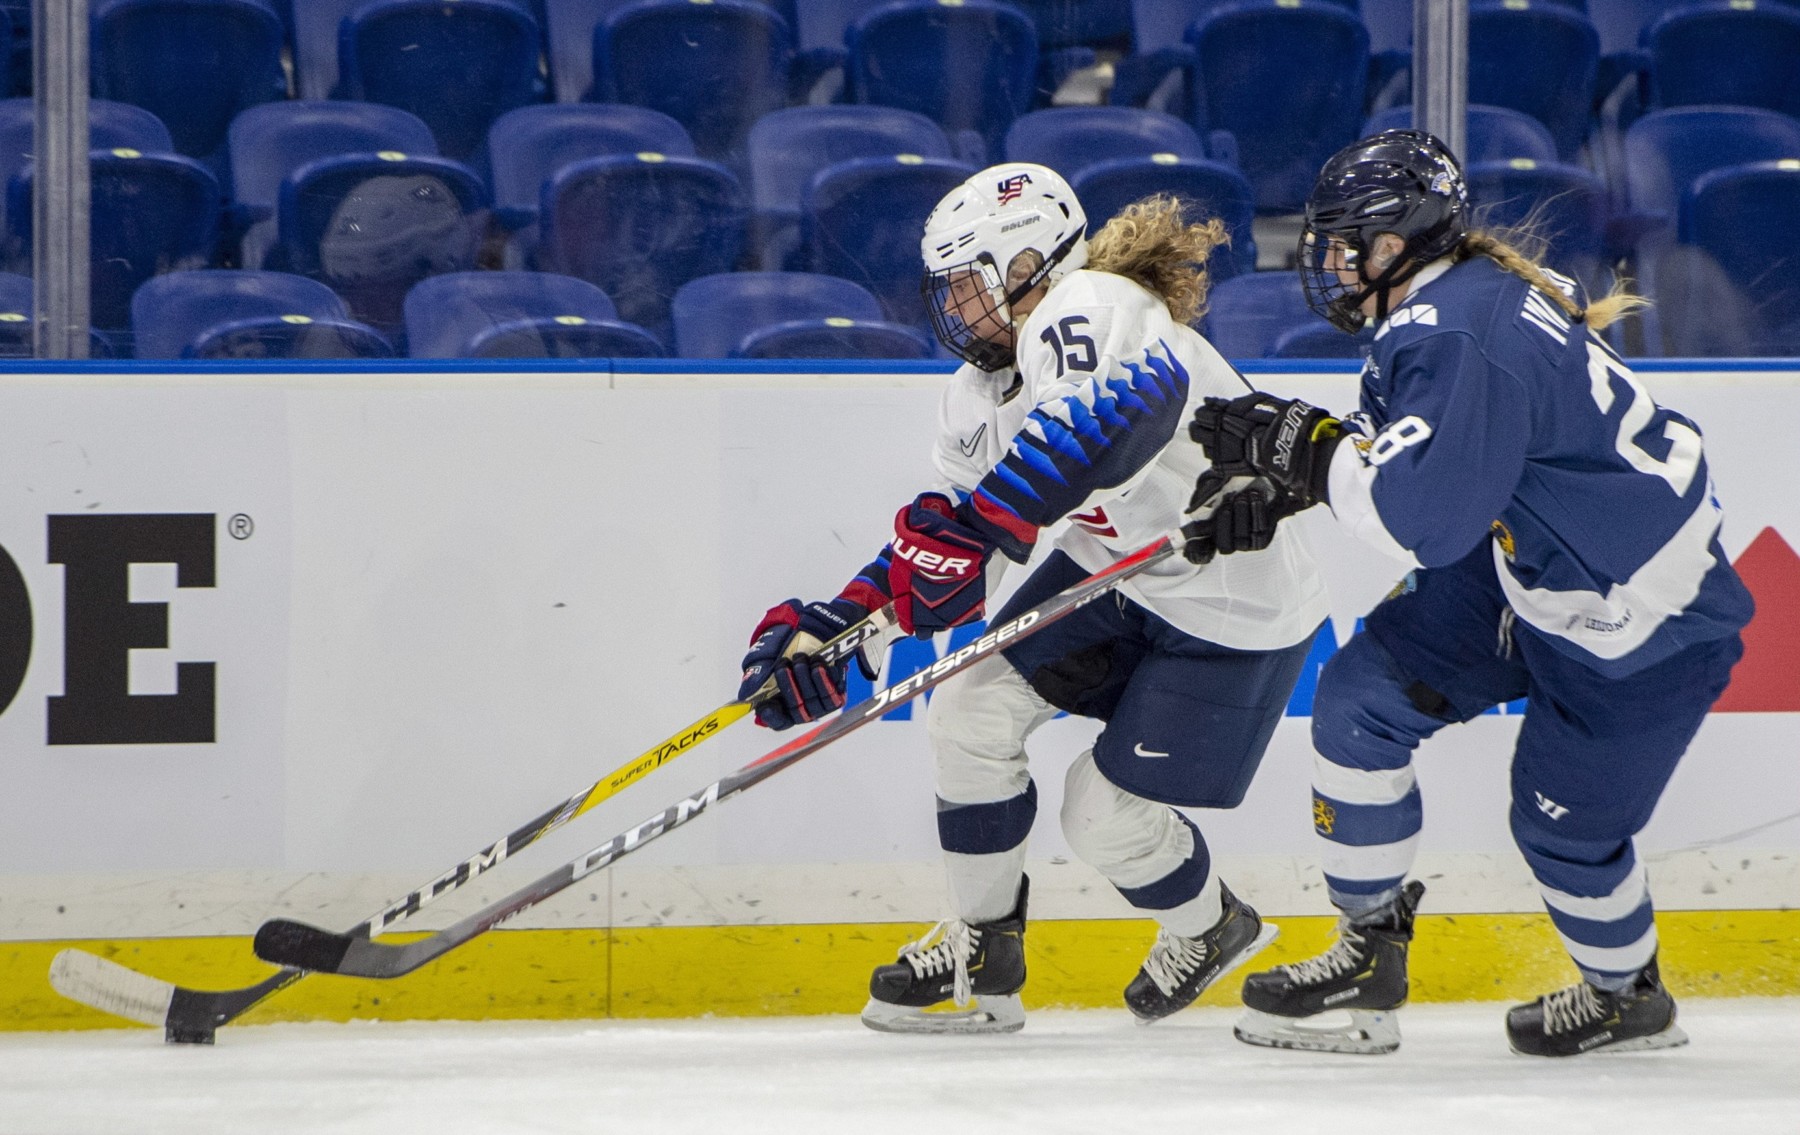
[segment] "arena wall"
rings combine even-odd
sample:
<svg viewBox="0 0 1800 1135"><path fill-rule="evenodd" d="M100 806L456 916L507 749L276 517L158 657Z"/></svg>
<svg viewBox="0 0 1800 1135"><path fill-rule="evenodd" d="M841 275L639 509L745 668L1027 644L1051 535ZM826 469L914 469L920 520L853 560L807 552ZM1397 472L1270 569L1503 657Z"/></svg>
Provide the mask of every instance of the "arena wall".
<svg viewBox="0 0 1800 1135"><path fill-rule="evenodd" d="M249 953L248 934L276 914L346 928L731 697L747 632L774 601L829 596L884 542L893 510L927 483L940 365L871 364L798 374L760 365L663 363L629 370L330 368L22 365L0 377L0 629L0 1025L13 1028L104 1027L121 1022L58 998L44 978L54 952L74 944L197 988L245 984L270 972ZM855 1011L870 968L944 912L922 707L907 707L411 977L387 984L318 977L281 994L247 1018L664 1016ZM1703 371L1653 363L1639 373L1658 398L1700 422L1727 517L1723 541L1760 603L1745 659L1641 839L1662 917L1665 974L1686 995L1800 994L1800 458L1774 425L1800 419L1800 370L1723 362ZM1419 874L1430 887L1415 961L1417 998L1474 999L1530 995L1571 975L1506 827L1506 765L1518 715L1501 711L1435 738L1419 760L1427 811ZM1333 619L1242 809L1198 815L1225 878L1285 928L1269 960L1307 956L1329 935L1308 812L1309 706L1315 670L1404 569L1304 516L1333 593ZM1152 935L1055 830L1063 770L1094 734L1093 724L1059 719L1031 742L1042 801L1032 844L1031 1004L1114 1005ZM747 721L721 733L406 925L439 927L603 841L781 742ZM1355 376L1339 364L1253 371L1257 384L1343 410L1355 403ZM907 643L890 658L890 674L927 665L942 644Z"/></svg>

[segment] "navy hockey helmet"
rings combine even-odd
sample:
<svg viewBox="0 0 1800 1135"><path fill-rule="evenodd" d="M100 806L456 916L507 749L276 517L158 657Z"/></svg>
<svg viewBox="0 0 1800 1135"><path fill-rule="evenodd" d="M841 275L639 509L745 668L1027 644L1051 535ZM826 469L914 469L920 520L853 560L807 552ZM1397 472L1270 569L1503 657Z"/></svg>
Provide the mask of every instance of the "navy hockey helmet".
<svg viewBox="0 0 1800 1135"><path fill-rule="evenodd" d="M1436 137L1421 130L1386 130L1345 147L1325 163L1306 202L1305 221L1297 253L1308 306L1342 330L1354 334L1364 325L1363 301L1377 296L1377 321L1387 317L1389 293L1426 264L1454 250L1468 230L1469 204L1466 184L1456 158ZM1378 267L1368 262L1377 235L1392 232L1405 241L1404 250L1389 263ZM1354 272L1357 283L1344 283L1337 271Z"/></svg>

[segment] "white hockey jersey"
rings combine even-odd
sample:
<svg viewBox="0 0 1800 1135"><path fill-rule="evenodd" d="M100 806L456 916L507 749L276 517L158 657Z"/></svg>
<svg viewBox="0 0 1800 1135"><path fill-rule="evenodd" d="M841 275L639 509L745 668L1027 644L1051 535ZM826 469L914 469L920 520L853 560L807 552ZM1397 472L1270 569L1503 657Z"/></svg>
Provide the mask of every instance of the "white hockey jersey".
<svg viewBox="0 0 1800 1135"><path fill-rule="evenodd" d="M942 398L935 464L948 489L993 528L1018 533L1014 556L1040 531L1066 519L1069 524L1046 535L1084 569L1096 572L1177 527L1207 459L1186 430L1194 409L1208 396L1234 397L1247 391L1244 381L1201 335L1172 319L1161 299L1129 279L1105 272L1078 269L1059 282L1019 328L1016 370L991 374L967 364L954 373ZM1175 556L1119 586L1126 596L1186 633L1235 649L1266 650L1290 646L1309 635L1328 615L1327 593L1302 536L1294 525L1282 525L1266 551L1220 557L1202 567Z"/></svg>

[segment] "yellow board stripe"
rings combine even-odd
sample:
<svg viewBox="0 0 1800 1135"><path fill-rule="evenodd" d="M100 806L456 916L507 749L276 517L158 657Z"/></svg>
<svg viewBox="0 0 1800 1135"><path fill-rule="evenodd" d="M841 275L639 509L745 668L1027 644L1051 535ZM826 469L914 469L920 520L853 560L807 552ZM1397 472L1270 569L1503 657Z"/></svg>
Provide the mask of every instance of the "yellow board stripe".
<svg viewBox="0 0 1800 1135"><path fill-rule="evenodd" d="M674 927L617 930L507 930L490 932L416 974L389 982L325 976L289 988L245 1015L241 1022L439 1019L552 1019L851 1014L865 1003L869 972L923 929L914 923L831 925ZM249 985L272 971L253 957L246 937L0 942L0 1030L119 1028L128 1023L59 997L45 979L51 958L62 948L79 947L163 979L200 989ZM1525 1000L1573 981L1574 971L1544 914L1421 916L1410 964L1414 1002ZM1663 975L1677 997L1800 996L1800 911L1658 912ZM1154 924L1140 920L1051 920L1031 923L1028 933L1028 1007L1115 1008L1154 936ZM1251 966L1258 969L1313 956L1331 940L1332 918L1278 918L1283 933ZM1205 994L1202 1004L1235 1005L1237 975Z"/></svg>

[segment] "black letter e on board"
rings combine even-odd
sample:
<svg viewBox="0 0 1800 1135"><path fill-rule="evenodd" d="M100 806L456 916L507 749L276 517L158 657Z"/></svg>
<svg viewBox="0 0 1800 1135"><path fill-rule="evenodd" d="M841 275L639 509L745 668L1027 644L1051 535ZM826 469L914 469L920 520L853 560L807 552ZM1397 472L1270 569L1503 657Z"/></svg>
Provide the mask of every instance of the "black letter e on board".
<svg viewBox="0 0 1800 1135"><path fill-rule="evenodd" d="M175 563L178 588L215 586L215 517L211 514L142 514L138 515L55 515L48 517L48 560L65 566L64 695L47 699L47 743L52 745L107 744L211 743L214 739L215 665L210 662L178 662L176 694L132 696L128 691L128 652L132 649L168 647L168 604L132 602L128 599L130 563Z"/></svg>

